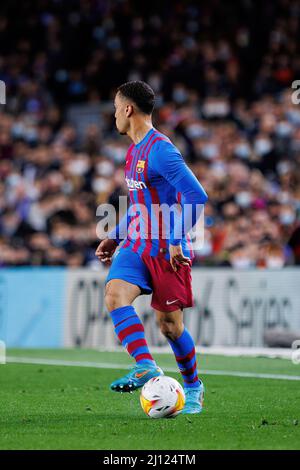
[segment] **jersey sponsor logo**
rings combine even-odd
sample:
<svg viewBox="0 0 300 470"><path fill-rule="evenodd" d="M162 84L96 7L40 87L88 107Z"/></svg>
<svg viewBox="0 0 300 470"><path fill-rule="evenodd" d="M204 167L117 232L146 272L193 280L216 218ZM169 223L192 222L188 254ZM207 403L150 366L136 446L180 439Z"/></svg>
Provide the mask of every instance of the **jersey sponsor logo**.
<svg viewBox="0 0 300 470"><path fill-rule="evenodd" d="M145 165L145 161L141 160L138 160L136 167L136 171L139 173L142 173L144 171Z"/></svg>
<svg viewBox="0 0 300 470"><path fill-rule="evenodd" d="M128 187L130 191L131 190L146 189L147 187L145 183L146 182L141 181L137 181L132 178L130 179L126 177L125 179Z"/></svg>

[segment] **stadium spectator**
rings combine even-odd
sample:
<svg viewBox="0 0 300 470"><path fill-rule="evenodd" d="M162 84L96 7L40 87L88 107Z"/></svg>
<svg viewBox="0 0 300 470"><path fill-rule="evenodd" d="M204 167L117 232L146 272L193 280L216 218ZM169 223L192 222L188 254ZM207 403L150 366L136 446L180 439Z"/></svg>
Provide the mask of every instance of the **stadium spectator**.
<svg viewBox="0 0 300 470"><path fill-rule="evenodd" d="M95 264L94 249L98 243L96 232L96 207L107 200L117 206L117 196L127 194L121 174L128 142L118 136L114 128L112 98L116 87L126 80L143 79L149 82L157 94L155 123L160 130L169 135L182 152L209 195L205 213L205 242L195 259L202 265L273 268L300 263L300 106L291 102L291 82L300 77L299 40L300 2L296 0L267 0L259 6L253 2L186 2L168 1L147 3L147 14L143 2L122 0L116 2L84 0L76 2L39 1L17 2L13 0L0 6L0 79L6 83L7 103L0 111L0 266L43 265L64 265L72 267Z"/></svg>

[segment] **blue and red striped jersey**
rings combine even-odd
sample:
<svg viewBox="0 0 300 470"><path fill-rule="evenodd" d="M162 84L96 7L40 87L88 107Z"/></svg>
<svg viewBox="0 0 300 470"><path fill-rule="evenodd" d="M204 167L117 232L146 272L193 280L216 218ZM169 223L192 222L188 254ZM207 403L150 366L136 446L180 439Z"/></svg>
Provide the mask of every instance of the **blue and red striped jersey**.
<svg viewBox="0 0 300 470"><path fill-rule="evenodd" d="M132 246L132 249L140 255L144 253L153 256L157 256L159 252L165 252L169 260L168 243L176 245L181 244L185 256L193 257L188 231L196 222L198 216L196 212L196 205L204 204L207 199L207 195L198 180L185 163L179 150L175 147L167 136L152 128L137 145L132 144L129 148L126 156L125 177L129 192L130 204L127 213L123 218L118 227L110 234L108 238L114 238L119 242L125 238L124 246ZM185 204L192 208L189 222L183 226L182 222L187 219L184 214Z"/></svg>

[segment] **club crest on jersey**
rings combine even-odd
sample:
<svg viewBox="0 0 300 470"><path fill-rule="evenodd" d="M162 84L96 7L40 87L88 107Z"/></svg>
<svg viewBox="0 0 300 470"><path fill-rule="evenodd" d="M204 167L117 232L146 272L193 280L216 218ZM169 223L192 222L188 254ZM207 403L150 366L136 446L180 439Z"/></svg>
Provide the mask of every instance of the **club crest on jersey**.
<svg viewBox="0 0 300 470"><path fill-rule="evenodd" d="M142 173L144 170L145 165L145 161L141 160L138 160L136 167L136 171L139 173Z"/></svg>

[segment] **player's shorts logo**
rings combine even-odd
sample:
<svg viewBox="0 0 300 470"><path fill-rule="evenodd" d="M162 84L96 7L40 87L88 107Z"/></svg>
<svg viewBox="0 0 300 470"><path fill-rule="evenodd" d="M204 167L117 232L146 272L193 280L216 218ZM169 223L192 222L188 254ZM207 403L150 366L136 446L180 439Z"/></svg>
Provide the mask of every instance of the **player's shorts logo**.
<svg viewBox="0 0 300 470"><path fill-rule="evenodd" d="M136 171L139 173L142 173L144 171L145 165L145 161L141 160L138 160L136 167Z"/></svg>
<svg viewBox="0 0 300 470"><path fill-rule="evenodd" d="M172 301L167 300L166 303L168 305L170 305L178 301L180 299L176 299Z"/></svg>

